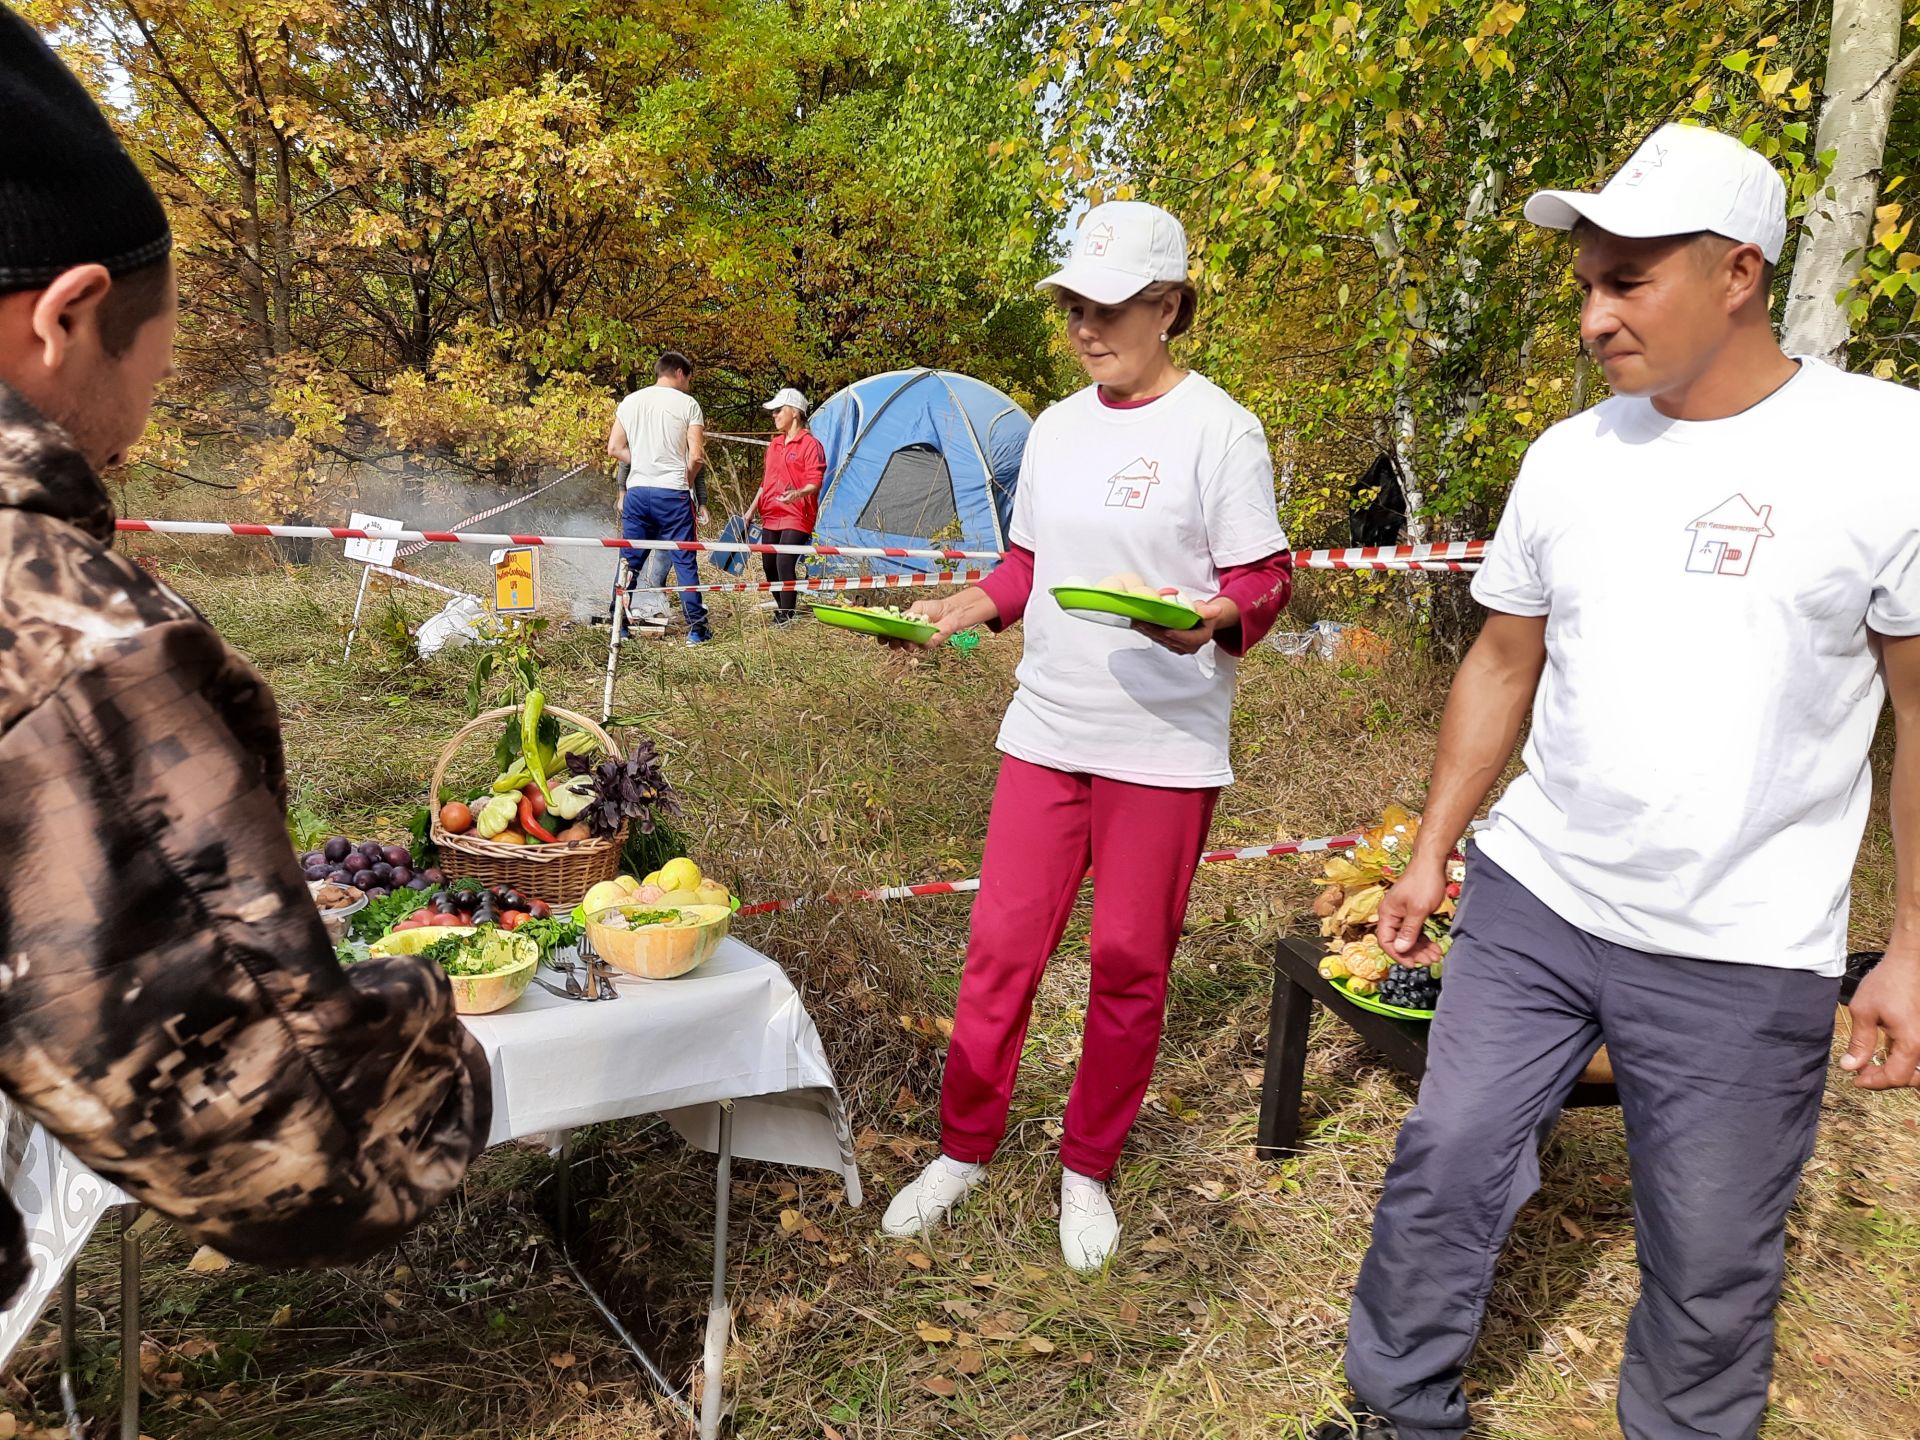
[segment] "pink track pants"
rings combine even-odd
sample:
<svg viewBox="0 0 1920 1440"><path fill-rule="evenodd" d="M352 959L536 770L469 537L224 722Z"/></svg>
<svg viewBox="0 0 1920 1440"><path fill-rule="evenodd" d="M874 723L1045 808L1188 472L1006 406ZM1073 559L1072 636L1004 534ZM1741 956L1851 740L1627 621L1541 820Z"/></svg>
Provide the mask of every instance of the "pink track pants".
<svg viewBox="0 0 1920 1440"><path fill-rule="evenodd" d="M1073 1171L1108 1179L1147 1091L1161 1035L1169 970L1219 789L1172 789L1069 773L1004 757L991 810L982 872L942 1088L942 1151L957 1161L986 1162L1004 1136L1016 1070L1038 984L1066 925L1089 865L1096 875L1091 936L1091 986L1081 1058L1067 1107L1061 1159Z"/></svg>

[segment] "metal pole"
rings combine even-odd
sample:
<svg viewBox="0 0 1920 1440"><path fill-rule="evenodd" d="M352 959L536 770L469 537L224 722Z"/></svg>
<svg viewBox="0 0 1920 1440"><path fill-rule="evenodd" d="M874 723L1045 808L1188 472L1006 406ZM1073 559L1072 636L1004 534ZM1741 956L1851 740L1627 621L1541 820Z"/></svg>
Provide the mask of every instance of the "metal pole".
<svg viewBox="0 0 1920 1440"><path fill-rule="evenodd" d="M77 1306L76 1260L63 1275L60 1291L59 1349L58 1353L59 1387L68 1435L74 1440L86 1440L86 1423L79 1413L73 1374L75 1354L75 1330Z"/></svg>
<svg viewBox="0 0 1920 1440"><path fill-rule="evenodd" d="M614 1333L673 1406L690 1421L694 1418L691 1406L630 1333L573 1260L569 1249L570 1209L571 1131L564 1132L557 1161L556 1200L559 1207L556 1228L559 1253L563 1263Z"/></svg>
<svg viewBox="0 0 1920 1440"><path fill-rule="evenodd" d="M717 1440L722 1414L722 1391L724 1363L730 1337L730 1316L726 1287L733 1110L731 1102L722 1101L719 1123L719 1146L717 1166L713 1277L704 1348L705 1374L701 1408L700 1440Z"/></svg>
<svg viewBox="0 0 1920 1440"><path fill-rule="evenodd" d="M140 1301L141 1281L140 1240L133 1228L141 1213L141 1205L129 1203L120 1207L121 1235L121 1280L122 1302L121 1369L122 1398L120 1431L121 1440L139 1440L139 1419L141 1387L140 1345L141 1327Z"/></svg>
<svg viewBox="0 0 1920 1440"><path fill-rule="evenodd" d="M609 633L609 648L604 687L601 721L605 723L611 718L617 661L622 633L629 624L625 590L621 583L624 574L625 560L617 556L611 602Z"/></svg>
<svg viewBox="0 0 1920 1440"><path fill-rule="evenodd" d="M365 596L371 576L371 569L363 566L362 578L359 586L342 662L344 664L350 660L352 646L356 636Z"/></svg>

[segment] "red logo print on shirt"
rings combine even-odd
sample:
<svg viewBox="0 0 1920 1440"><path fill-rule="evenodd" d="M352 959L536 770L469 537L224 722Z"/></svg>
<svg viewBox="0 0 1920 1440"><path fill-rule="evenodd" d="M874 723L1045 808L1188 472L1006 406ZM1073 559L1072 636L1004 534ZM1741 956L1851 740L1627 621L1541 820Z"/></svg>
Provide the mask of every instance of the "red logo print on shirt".
<svg viewBox="0 0 1920 1440"><path fill-rule="evenodd" d="M1749 572L1754 550L1760 540L1776 535L1768 523L1772 508L1769 504L1757 508L1742 494L1736 494L1689 524L1691 543L1686 569L1691 573L1745 576Z"/></svg>
<svg viewBox="0 0 1920 1440"><path fill-rule="evenodd" d="M1128 464L1109 481L1109 495L1105 504L1110 508L1145 509L1152 486L1159 484L1158 461L1149 461L1142 457Z"/></svg>

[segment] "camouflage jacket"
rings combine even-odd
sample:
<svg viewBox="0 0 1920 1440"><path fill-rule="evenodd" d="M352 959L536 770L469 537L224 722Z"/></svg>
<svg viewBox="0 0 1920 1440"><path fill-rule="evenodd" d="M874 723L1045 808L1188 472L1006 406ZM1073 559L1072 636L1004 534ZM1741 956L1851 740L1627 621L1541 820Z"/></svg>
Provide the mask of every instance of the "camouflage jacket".
<svg viewBox="0 0 1920 1440"><path fill-rule="evenodd" d="M488 1065L455 1014L445 977L416 958L339 966L311 900L285 829L285 773L276 706L265 682L187 603L111 548L113 513L107 491L63 433L0 383L0 789L15 807L0 848L0 1088L97 1172L229 1256L262 1264L327 1264L358 1260L401 1235L456 1186L486 1139L492 1107ZM0 1195L0 1307L30 1273L19 1215Z"/></svg>

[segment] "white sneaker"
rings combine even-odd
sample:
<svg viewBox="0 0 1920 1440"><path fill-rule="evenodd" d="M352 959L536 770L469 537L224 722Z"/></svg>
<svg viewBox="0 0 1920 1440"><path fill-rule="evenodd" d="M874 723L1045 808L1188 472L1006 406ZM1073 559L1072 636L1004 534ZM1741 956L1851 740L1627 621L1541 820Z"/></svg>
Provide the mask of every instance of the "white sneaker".
<svg viewBox="0 0 1920 1440"><path fill-rule="evenodd" d="M1104 1183L1068 1171L1062 1183L1059 1234L1063 1257L1071 1269L1081 1273L1097 1272L1117 1250L1120 1228Z"/></svg>
<svg viewBox="0 0 1920 1440"><path fill-rule="evenodd" d="M884 1214L881 1227L884 1234L898 1238L912 1238L941 1223L978 1181L985 1168L978 1164L956 1161L939 1154L914 1180L895 1195Z"/></svg>

